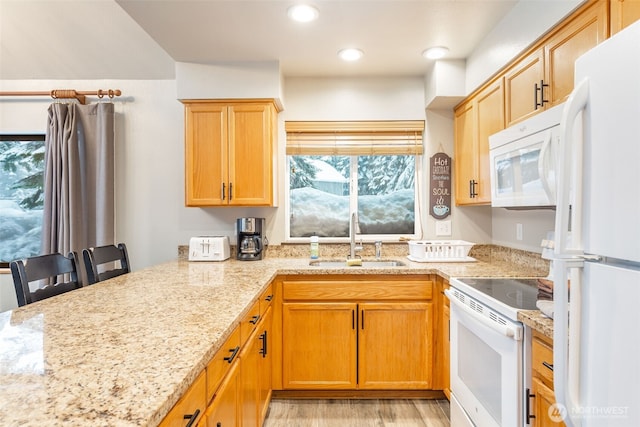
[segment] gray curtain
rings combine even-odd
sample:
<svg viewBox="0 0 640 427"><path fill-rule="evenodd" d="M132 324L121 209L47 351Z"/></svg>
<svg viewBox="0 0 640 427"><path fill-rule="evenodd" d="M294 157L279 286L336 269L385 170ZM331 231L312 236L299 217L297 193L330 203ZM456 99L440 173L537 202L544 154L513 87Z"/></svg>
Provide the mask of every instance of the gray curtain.
<svg viewBox="0 0 640 427"><path fill-rule="evenodd" d="M48 120L45 144L44 191L45 191L42 248L42 254L58 252L64 254L74 251L81 252L84 248L114 243L114 103L98 103L89 105L54 103L48 108Z"/></svg>

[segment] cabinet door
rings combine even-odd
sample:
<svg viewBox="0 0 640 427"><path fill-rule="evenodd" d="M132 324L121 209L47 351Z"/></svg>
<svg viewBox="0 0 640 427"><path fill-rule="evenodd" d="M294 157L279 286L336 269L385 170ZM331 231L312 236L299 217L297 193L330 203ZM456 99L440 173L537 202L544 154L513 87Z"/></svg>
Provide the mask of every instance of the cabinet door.
<svg viewBox="0 0 640 427"><path fill-rule="evenodd" d="M160 423L160 427L185 427L195 416L197 423L201 423L205 412L206 402L206 373L203 371L189 388L170 412ZM192 425L197 425L195 421Z"/></svg>
<svg viewBox="0 0 640 427"><path fill-rule="evenodd" d="M477 150L475 124L475 110L474 103L471 101L456 109L455 114L454 138L455 144L454 148L455 162L455 197L457 205L474 204L474 199L471 194L471 182L476 179L477 173L476 163L477 159L475 154Z"/></svg>
<svg viewBox="0 0 640 427"><path fill-rule="evenodd" d="M448 304L443 306L441 338L443 343L444 343L442 351L443 357L442 356L443 363L441 368L443 371L443 390L446 396L450 399L450 308Z"/></svg>
<svg viewBox="0 0 640 427"><path fill-rule="evenodd" d="M225 204L223 187L227 177L227 111L226 107L214 104L201 103L185 104L185 202L187 206L213 206Z"/></svg>
<svg viewBox="0 0 640 427"><path fill-rule="evenodd" d="M240 354L240 381L239 379L240 394L239 401L241 425L244 427L258 427L258 408L259 386L259 370L258 372L261 344L258 338L259 336L257 329L249 338Z"/></svg>
<svg viewBox="0 0 640 427"><path fill-rule="evenodd" d="M228 374L221 384L212 402L207 409L205 417L207 427L234 427L242 425L238 420L238 381L239 363L235 361L230 369Z"/></svg>
<svg viewBox="0 0 640 427"><path fill-rule="evenodd" d="M356 303L283 303L282 312L282 325L283 329L282 340L282 365L283 387L287 389L353 389L357 387L356 368L357 349L356 344Z"/></svg>
<svg viewBox="0 0 640 427"><path fill-rule="evenodd" d="M358 381L360 389L425 389L431 387L432 364L432 310L431 303L397 303L359 303L359 353L358 357L359 375Z"/></svg>
<svg viewBox="0 0 640 427"><path fill-rule="evenodd" d="M515 123L533 115L539 107L536 106L536 100L540 101L540 94L536 94L535 85L540 86L540 82L544 80L544 53L543 49L538 49L525 58L520 61L507 71L504 77L505 93L505 104L506 124L507 128Z"/></svg>
<svg viewBox="0 0 640 427"><path fill-rule="evenodd" d="M556 427L565 425L561 420L560 413L556 410L554 405L555 401L554 392L544 384L537 378L532 378L532 391L534 395L534 412L535 418L534 427L547 427L552 426Z"/></svg>
<svg viewBox="0 0 640 427"><path fill-rule="evenodd" d="M611 0L610 19L610 31L612 35L640 19L640 0Z"/></svg>
<svg viewBox="0 0 640 427"><path fill-rule="evenodd" d="M242 104L229 106L229 183L231 190L229 205L258 206L264 206L271 205L273 200L272 156L272 147L274 127L272 120L275 116L274 108L269 104Z"/></svg>
<svg viewBox="0 0 640 427"><path fill-rule="evenodd" d="M607 38L608 34L607 2L596 2L574 18L553 35L545 45L545 83L550 84L545 90L545 98L550 102L544 107L550 107L565 101L568 96L574 88L574 65L577 58Z"/></svg>
<svg viewBox="0 0 640 427"><path fill-rule="evenodd" d="M258 330L259 334L258 338L260 345L258 365L259 385L258 408L259 425L261 425L265 418L268 410L272 389L272 352L273 348L272 329L272 310L269 306L263 317L263 320Z"/></svg>
<svg viewBox="0 0 640 427"><path fill-rule="evenodd" d="M476 96L477 102L477 170L477 184L476 189L477 195L473 203L480 204L487 204L491 202L490 168L489 147L489 137L495 133L504 129L505 122L504 113L504 93L502 79L499 79L498 82L484 90Z"/></svg>

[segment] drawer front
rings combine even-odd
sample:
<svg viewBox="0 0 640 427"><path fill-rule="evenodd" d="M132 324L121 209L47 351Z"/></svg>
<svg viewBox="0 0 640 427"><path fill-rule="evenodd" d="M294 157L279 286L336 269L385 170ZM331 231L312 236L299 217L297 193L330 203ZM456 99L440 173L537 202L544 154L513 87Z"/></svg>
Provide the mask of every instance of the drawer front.
<svg viewBox="0 0 640 427"><path fill-rule="evenodd" d="M243 318L240 325L240 329L241 347L244 346L252 332L255 330L257 324L261 318L260 311L260 302L256 301L253 305L250 310Z"/></svg>
<svg viewBox="0 0 640 427"><path fill-rule="evenodd" d="M184 426L190 421L190 417L196 417L196 419L202 419L206 408L206 373L203 371L187 391L160 424L160 427ZM197 421L191 424L197 426Z"/></svg>
<svg viewBox="0 0 640 427"><path fill-rule="evenodd" d="M263 317L269 307L271 306L274 295L273 285L271 283L266 290L261 294L259 302L260 308L260 313Z"/></svg>
<svg viewBox="0 0 640 427"><path fill-rule="evenodd" d="M325 281L283 281L283 300L365 300L369 299L378 300L427 300L432 298L432 291L433 283L429 280L415 280L398 282L369 280L365 281L343 281L329 280Z"/></svg>
<svg viewBox="0 0 640 427"><path fill-rule="evenodd" d="M232 362L236 359L239 354L240 348L240 329L238 326L223 345L217 352L209 363L206 370L207 376L207 402L209 402L213 397L220 384L232 365Z"/></svg>
<svg viewBox="0 0 640 427"><path fill-rule="evenodd" d="M545 343L539 340L534 338L532 342L532 367L534 371L539 376L549 381L553 384L553 349Z"/></svg>

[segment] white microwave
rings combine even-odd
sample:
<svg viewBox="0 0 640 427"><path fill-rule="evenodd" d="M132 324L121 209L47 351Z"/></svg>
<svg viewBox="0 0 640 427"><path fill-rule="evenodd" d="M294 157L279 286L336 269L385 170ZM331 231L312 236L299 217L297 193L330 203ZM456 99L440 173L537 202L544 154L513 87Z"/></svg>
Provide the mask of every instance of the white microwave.
<svg viewBox="0 0 640 427"><path fill-rule="evenodd" d="M561 104L514 125L489 137L490 155L490 165L491 203L493 207L522 208L554 207L556 203L556 176L557 158L560 142L560 122L563 106Z"/></svg>

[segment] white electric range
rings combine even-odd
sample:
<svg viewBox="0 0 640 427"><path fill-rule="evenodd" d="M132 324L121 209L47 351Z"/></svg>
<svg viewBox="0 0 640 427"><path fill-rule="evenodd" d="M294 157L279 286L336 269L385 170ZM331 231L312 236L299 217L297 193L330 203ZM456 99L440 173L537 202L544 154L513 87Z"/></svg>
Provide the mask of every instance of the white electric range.
<svg viewBox="0 0 640 427"><path fill-rule="evenodd" d="M525 425L528 379L525 373L530 365L530 340L525 338L525 328L517 318L519 310L535 310L538 297L537 279L512 278L455 278L450 280L451 289L444 291L451 302L450 307L451 318L450 331L451 373L451 427L469 426L482 427L504 426L520 427Z"/></svg>

